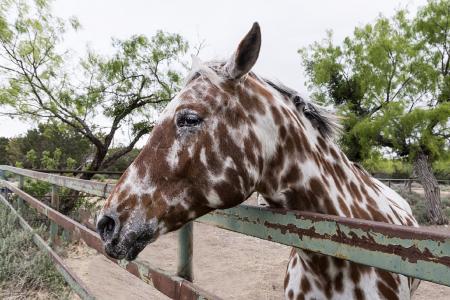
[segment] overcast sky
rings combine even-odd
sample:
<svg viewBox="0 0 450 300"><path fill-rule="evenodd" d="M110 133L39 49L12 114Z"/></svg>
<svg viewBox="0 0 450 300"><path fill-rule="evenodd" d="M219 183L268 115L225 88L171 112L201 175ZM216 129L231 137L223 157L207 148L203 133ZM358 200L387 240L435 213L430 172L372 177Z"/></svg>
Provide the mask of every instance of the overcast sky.
<svg viewBox="0 0 450 300"><path fill-rule="evenodd" d="M304 76L297 50L325 37L326 30L333 29L335 41L339 41L352 33L354 28L373 21L381 14L391 17L399 8L406 8L413 13L421 6L425 4L426 0L404 0L400 1L386 0L345 0L281 1L243 0L211 1L129 0L80 0L72 1L56 0L53 6L54 14L64 18L77 16L83 28L75 33L70 33L65 40L65 47L74 50L75 55L81 56L85 53L86 45L103 54L111 53L111 38L127 38L134 34L144 34L151 37L158 29L181 34L193 45L203 40L207 42L200 55L202 60L226 58L232 53L240 40L249 29L254 21L258 21L262 31L262 44L260 56L254 70L261 75L277 79L298 90L307 97L308 93L304 85ZM12 137L22 133L33 125L26 122L0 118L0 136Z"/></svg>

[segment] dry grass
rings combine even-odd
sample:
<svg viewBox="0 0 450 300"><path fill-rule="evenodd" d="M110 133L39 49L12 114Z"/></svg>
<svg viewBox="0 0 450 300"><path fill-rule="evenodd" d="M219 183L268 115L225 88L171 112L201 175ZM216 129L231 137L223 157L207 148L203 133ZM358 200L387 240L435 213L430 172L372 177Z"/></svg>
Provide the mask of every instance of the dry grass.
<svg viewBox="0 0 450 300"><path fill-rule="evenodd" d="M414 215L418 222L422 225L429 225L430 223L427 217L427 213L425 200L421 189L413 188L412 192L406 191L399 187L393 187L401 196L407 200L411 207ZM447 216L450 221L450 199L449 186L441 186L441 207L443 211Z"/></svg>
<svg viewBox="0 0 450 300"><path fill-rule="evenodd" d="M22 230L17 220L4 205L0 204L0 299L64 299L70 297L71 291L62 277L55 268L49 257L35 246L31 238L31 234Z"/></svg>

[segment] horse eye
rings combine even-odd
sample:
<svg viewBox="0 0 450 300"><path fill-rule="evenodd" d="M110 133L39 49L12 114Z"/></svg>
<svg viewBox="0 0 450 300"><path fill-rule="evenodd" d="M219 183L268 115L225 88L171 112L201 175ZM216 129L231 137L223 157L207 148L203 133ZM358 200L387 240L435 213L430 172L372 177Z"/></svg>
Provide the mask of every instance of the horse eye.
<svg viewBox="0 0 450 300"><path fill-rule="evenodd" d="M191 127L198 126L202 121L202 119L197 115L193 113L186 113L179 115L177 118L177 122L176 122L178 127Z"/></svg>

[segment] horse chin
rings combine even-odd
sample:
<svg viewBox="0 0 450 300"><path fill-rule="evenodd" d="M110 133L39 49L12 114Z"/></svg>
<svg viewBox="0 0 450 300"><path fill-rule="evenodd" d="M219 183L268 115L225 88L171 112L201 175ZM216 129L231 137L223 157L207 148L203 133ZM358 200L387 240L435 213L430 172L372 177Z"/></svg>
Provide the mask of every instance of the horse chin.
<svg viewBox="0 0 450 300"><path fill-rule="evenodd" d="M131 261L135 259L138 255L148 244L152 243L156 240L156 236L152 236L149 240L147 237L143 236L143 237L138 238L135 243L131 246L125 256L126 261Z"/></svg>
<svg viewBox="0 0 450 300"><path fill-rule="evenodd" d="M124 258L128 261L133 261L138 255L145 247L147 245L140 246L142 245L133 245L128 251Z"/></svg>
<svg viewBox="0 0 450 300"><path fill-rule="evenodd" d="M157 237L153 230L149 230L149 228L145 228L148 230L144 230L139 233L132 231L126 233L120 238L118 240L105 243L104 248L106 253L111 257L115 259L126 259L127 261L131 261L135 259L142 250L149 244L155 241Z"/></svg>

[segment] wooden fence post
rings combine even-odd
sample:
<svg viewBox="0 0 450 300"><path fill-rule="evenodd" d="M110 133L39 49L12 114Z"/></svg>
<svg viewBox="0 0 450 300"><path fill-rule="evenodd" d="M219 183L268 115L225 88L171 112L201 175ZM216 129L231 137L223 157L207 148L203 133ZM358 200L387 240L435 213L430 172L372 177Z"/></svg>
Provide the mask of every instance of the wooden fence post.
<svg viewBox="0 0 450 300"><path fill-rule="evenodd" d="M178 256L177 275L191 282L193 281L193 270L192 266L193 250L193 223L189 222L180 229L178 233Z"/></svg>
<svg viewBox="0 0 450 300"><path fill-rule="evenodd" d="M59 211L59 188L58 186L53 184L52 186L51 195L51 205L55 210ZM50 225L50 244L52 244L55 242L58 235L58 224L52 221Z"/></svg>
<svg viewBox="0 0 450 300"><path fill-rule="evenodd" d="M5 172L4 170L0 170L0 180L6 180L4 172ZM6 187L2 186L4 187L0 186L0 194L2 190L4 192L4 196L6 200Z"/></svg>
<svg viewBox="0 0 450 300"><path fill-rule="evenodd" d="M23 211L24 207L24 203L22 198L18 196L17 199L17 204L18 212L21 213ZM19 189L22 190L24 189L24 177L23 175L19 175Z"/></svg>

